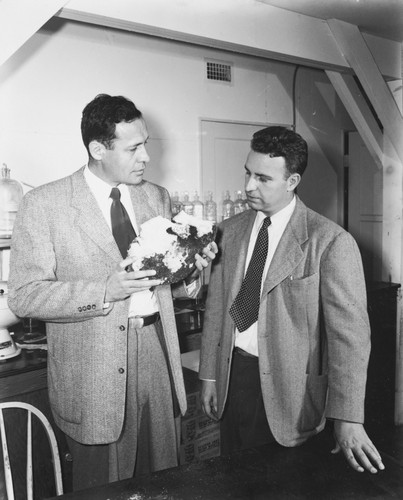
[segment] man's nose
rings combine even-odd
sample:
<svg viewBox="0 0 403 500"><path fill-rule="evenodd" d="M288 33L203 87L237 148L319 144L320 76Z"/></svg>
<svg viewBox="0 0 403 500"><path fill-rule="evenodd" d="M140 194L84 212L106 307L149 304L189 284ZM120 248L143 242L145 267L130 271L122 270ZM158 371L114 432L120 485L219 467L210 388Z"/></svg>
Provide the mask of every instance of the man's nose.
<svg viewBox="0 0 403 500"><path fill-rule="evenodd" d="M138 161L140 162L144 162L146 163L150 161L150 158L144 145L138 147Z"/></svg>
<svg viewBox="0 0 403 500"><path fill-rule="evenodd" d="M250 192L250 191L254 191L256 188L256 181L252 178L254 177L249 177L246 182L245 187L245 191Z"/></svg>

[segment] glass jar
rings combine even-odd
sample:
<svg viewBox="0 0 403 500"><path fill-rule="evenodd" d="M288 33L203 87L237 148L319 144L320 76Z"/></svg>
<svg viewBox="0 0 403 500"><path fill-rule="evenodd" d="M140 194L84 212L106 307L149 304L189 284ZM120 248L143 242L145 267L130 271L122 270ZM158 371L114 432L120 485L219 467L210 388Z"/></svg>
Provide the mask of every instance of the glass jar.
<svg viewBox="0 0 403 500"><path fill-rule="evenodd" d="M1 170L0 187L0 238L10 238L12 234L12 230L18 209L23 196L23 190L21 184L17 181L10 178L10 169L4 163Z"/></svg>

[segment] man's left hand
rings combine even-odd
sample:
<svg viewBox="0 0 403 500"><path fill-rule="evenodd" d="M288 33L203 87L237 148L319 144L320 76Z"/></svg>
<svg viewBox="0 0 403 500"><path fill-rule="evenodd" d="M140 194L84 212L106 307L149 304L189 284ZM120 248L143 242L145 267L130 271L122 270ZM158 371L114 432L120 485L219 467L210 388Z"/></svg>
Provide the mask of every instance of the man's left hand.
<svg viewBox="0 0 403 500"><path fill-rule="evenodd" d="M196 279L203 270L205 268L206 268L215 257L218 251L217 243L213 242L206 247L202 250L202 255L196 254L195 259L195 263L196 269L191 273L187 279L190 282Z"/></svg>
<svg viewBox="0 0 403 500"><path fill-rule="evenodd" d="M218 251L217 243L213 242L203 249L202 254L203 255L196 254L195 259L196 257L195 265L199 272L203 271L204 267L205 269L215 257Z"/></svg>
<svg viewBox="0 0 403 500"><path fill-rule="evenodd" d="M368 436L362 424L338 420L334 420L334 435L336 442L336 447L330 452L337 453L342 450L350 466L359 472L363 472L365 468L372 473L376 473L380 470L385 470L380 454Z"/></svg>

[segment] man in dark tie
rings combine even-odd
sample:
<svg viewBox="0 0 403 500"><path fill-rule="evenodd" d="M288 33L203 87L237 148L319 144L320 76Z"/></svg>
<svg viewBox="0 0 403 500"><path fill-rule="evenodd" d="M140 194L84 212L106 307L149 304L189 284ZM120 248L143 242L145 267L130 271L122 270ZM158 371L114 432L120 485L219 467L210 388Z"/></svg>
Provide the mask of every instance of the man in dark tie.
<svg viewBox="0 0 403 500"><path fill-rule="evenodd" d="M226 453L275 441L286 447L299 445L322 430L327 419L333 420L336 442L334 453L341 449L352 467L358 471L368 470L373 473L384 468L378 452L363 428L366 377L370 348L370 332L366 304L366 292L360 253L352 236L336 224L307 208L295 192L307 164L307 144L300 135L283 127L273 126L254 133L245 166L245 188L250 209L223 222L218 232L219 257L214 261L210 278L202 339L199 376L202 380L202 405L205 413L214 419L221 419L222 452Z"/></svg>
<svg viewBox="0 0 403 500"><path fill-rule="evenodd" d="M156 216L171 218L170 199L166 189L142 179L149 157L146 150L147 128L141 113L132 102L122 96L98 95L84 108L81 124L82 138L88 153L88 164L70 176L32 190L24 197L13 231L9 285L9 306L18 316L37 318L46 322L48 346L48 381L50 402L55 421L66 436L73 458L73 486L75 490L175 466L177 462L179 416L186 411L186 400L172 296L195 296L199 286L198 274L214 258L217 248L214 243L196 258L196 268L186 281L171 286L153 278L155 270L129 271L131 262L127 255L128 247L142 223Z"/></svg>

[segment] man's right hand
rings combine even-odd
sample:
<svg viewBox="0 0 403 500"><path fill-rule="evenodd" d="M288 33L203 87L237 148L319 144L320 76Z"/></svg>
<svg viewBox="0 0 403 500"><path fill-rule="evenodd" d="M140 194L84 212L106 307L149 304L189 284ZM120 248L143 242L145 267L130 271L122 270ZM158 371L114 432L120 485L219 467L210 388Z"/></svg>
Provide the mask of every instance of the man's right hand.
<svg viewBox="0 0 403 500"><path fill-rule="evenodd" d="M149 278L156 274L156 270L136 271L130 271L128 272L125 270L128 265L132 263L131 259L125 259L118 265L116 269L108 278L106 284L105 303L114 302L126 299L128 297L133 293L149 289L161 284L162 280Z"/></svg>
<svg viewBox="0 0 403 500"><path fill-rule="evenodd" d="M217 408L217 399L216 382L212 381L202 380L201 395L201 402L202 408L205 414L213 420L218 421Z"/></svg>

